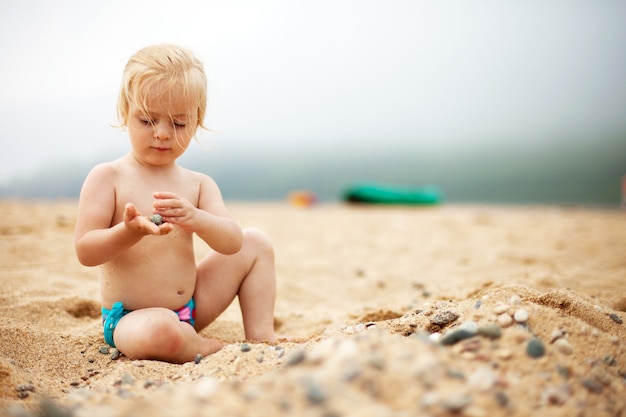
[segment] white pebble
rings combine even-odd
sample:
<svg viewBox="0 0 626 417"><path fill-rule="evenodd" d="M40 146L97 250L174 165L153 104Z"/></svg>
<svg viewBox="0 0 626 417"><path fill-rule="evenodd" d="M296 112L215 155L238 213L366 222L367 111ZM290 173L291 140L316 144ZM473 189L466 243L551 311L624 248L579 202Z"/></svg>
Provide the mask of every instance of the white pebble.
<svg viewBox="0 0 626 417"><path fill-rule="evenodd" d="M521 304L521 298L517 295L513 295L509 300L509 304L513 305L517 305Z"/></svg>
<svg viewBox="0 0 626 417"><path fill-rule="evenodd" d="M192 395L197 399L206 399L215 393L219 385L216 379L210 377L206 377L201 379L193 386L192 391Z"/></svg>
<svg viewBox="0 0 626 417"><path fill-rule="evenodd" d="M552 333L549 341L551 342L549 343L553 343L557 340L565 336L565 332L561 329L556 328Z"/></svg>
<svg viewBox="0 0 626 417"><path fill-rule="evenodd" d="M505 313L501 314L497 317L497 323L502 327L506 327L510 326L513 322L513 320L509 314Z"/></svg>
<svg viewBox="0 0 626 417"><path fill-rule="evenodd" d="M524 323L529 319L529 315L528 311L522 308L520 308L515 312L514 317L515 321L519 323Z"/></svg>
<svg viewBox="0 0 626 417"><path fill-rule="evenodd" d="M500 315L508 311L509 309L509 305L507 304L498 304L492 310L494 314L499 315Z"/></svg>
<svg viewBox="0 0 626 417"><path fill-rule="evenodd" d="M573 348L571 344L565 339L564 338L560 338L555 341L554 345L557 347L558 351L566 355L571 355L573 352Z"/></svg>
<svg viewBox="0 0 626 417"><path fill-rule="evenodd" d="M429 335L429 339L435 342L437 342L439 339L441 335L440 333L436 332Z"/></svg>

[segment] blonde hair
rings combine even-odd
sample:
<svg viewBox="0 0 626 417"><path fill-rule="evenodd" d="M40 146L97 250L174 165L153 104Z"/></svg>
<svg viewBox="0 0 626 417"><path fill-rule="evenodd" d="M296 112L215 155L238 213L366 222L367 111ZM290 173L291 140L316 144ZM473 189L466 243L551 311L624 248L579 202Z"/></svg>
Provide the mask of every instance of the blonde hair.
<svg viewBox="0 0 626 417"><path fill-rule="evenodd" d="M182 94L182 98L188 106L197 105L197 124L194 128L194 132L200 127L208 130L204 124L207 102L207 80L203 65L189 50L175 45L167 44L157 44L140 49L130 58L125 67L117 107L118 116L121 127L128 127L129 110L131 102L143 112L147 113L149 93L155 89L169 93L174 91L178 94Z"/></svg>

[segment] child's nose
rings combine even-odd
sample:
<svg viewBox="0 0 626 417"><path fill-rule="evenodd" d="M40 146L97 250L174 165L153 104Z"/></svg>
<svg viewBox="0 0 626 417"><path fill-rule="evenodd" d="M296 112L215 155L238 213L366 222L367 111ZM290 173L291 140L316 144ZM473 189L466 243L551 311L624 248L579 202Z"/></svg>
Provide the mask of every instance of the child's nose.
<svg viewBox="0 0 626 417"><path fill-rule="evenodd" d="M154 124L154 134L155 138L162 140L167 140L170 136L171 124L163 121L158 121L158 123Z"/></svg>

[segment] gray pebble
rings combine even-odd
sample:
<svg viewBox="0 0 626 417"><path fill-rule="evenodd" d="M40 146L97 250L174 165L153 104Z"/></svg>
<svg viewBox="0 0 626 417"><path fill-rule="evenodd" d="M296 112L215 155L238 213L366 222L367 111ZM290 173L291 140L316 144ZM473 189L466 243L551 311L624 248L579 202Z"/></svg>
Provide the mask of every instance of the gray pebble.
<svg viewBox="0 0 626 417"><path fill-rule="evenodd" d="M162 216L159 214L154 214L150 217L150 221L153 223L157 225L161 225L163 222Z"/></svg>
<svg viewBox="0 0 626 417"><path fill-rule="evenodd" d="M616 366L617 363L614 357L612 356L605 356L603 359L603 361L606 365L611 366Z"/></svg>
<svg viewBox="0 0 626 417"><path fill-rule="evenodd" d="M203 357L201 354L197 354L194 359L194 363L197 365L198 364L202 361Z"/></svg>
<svg viewBox="0 0 626 417"><path fill-rule="evenodd" d="M31 392L35 392L35 386L31 384L26 384L22 385L18 385L15 389L19 392L27 392L27 391Z"/></svg>
<svg viewBox="0 0 626 417"><path fill-rule="evenodd" d="M561 365L557 365L556 369L557 369L558 374L563 378L565 379L569 379L571 376L571 371L568 367Z"/></svg>
<svg viewBox="0 0 626 417"><path fill-rule="evenodd" d="M40 404L40 409L38 415L42 416L59 417L69 417L75 414L74 413L73 410L62 405L51 399L43 399Z"/></svg>
<svg viewBox="0 0 626 417"><path fill-rule="evenodd" d="M458 314L450 310L445 310L436 314L429 320L431 324L439 325L439 326L447 324L452 322L456 320L459 316Z"/></svg>
<svg viewBox="0 0 626 417"><path fill-rule="evenodd" d="M476 333L465 329L455 330L450 332L443 336L440 340L442 345L453 345L460 341L470 338L476 335Z"/></svg>
<svg viewBox="0 0 626 417"><path fill-rule="evenodd" d="M302 349L298 349L289 354L286 360L286 364L287 366L291 366L296 365L304 361L306 355L306 351Z"/></svg>
<svg viewBox="0 0 626 417"><path fill-rule="evenodd" d="M101 346L99 349L99 353L104 354L109 354L109 347L107 346Z"/></svg>
<svg viewBox="0 0 626 417"><path fill-rule="evenodd" d="M614 313L609 314L609 316L612 320L619 324L622 324L623 322L622 318L618 315Z"/></svg>
<svg viewBox="0 0 626 417"><path fill-rule="evenodd" d="M110 351L111 352L110 359L112 360L116 360L121 356L121 352L115 348Z"/></svg>
<svg viewBox="0 0 626 417"><path fill-rule="evenodd" d="M311 381L307 385L306 396L309 401L314 404L320 404L326 401L327 397L327 393L317 384Z"/></svg>
<svg viewBox="0 0 626 417"><path fill-rule="evenodd" d="M125 389L120 389L117 391L117 395L120 397L125 399L129 399L133 398L133 394L129 391Z"/></svg>
<svg viewBox="0 0 626 417"><path fill-rule="evenodd" d="M124 373L121 379L122 384L127 385L134 385L135 381L134 377L130 373L126 372L127 373Z"/></svg>
<svg viewBox="0 0 626 417"><path fill-rule="evenodd" d="M544 356L545 352L545 348L542 341L540 339L534 338L529 340L527 344L526 351L529 356L533 358L538 358Z"/></svg>
<svg viewBox="0 0 626 417"><path fill-rule="evenodd" d="M507 408L510 404L510 400L506 393L500 391L495 393L495 397L499 405L503 408Z"/></svg>
<svg viewBox="0 0 626 417"><path fill-rule="evenodd" d="M582 380L582 385L589 391L593 393L599 394L603 392L603 387L601 383L594 379L590 378L587 378Z"/></svg>
<svg viewBox="0 0 626 417"><path fill-rule="evenodd" d="M243 343L241 346L241 351L244 352L249 352L251 350L251 346L247 343Z"/></svg>
<svg viewBox="0 0 626 417"><path fill-rule="evenodd" d="M492 339L496 339L500 338L502 334L502 330L501 327L495 324L489 324L478 327L477 332L478 334Z"/></svg>

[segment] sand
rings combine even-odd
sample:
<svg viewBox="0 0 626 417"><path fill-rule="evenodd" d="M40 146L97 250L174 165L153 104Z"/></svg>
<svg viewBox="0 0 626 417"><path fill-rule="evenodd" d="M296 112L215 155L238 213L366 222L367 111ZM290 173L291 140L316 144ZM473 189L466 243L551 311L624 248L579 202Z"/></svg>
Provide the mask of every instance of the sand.
<svg viewBox="0 0 626 417"><path fill-rule="evenodd" d="M275 322L279 332L301 338L297 341L272 345L245 342L236 302L204 332L227 342L225 349L195 364L174 365L153 361L133 361L103 349L97 269L80 266L73 251L73 229L76 213L76 201L34 201L4 200L0 202L0 253L2 269L0 296L0 415L149 416L253 415L336 416L432 416L455 415L482 416L625 416L626 408L626 212L616 209L572 207L443 206L427 208L380 207L321 204L306 208L280 203L230 203L231 212L241 225L264 228L275 244L278 286ZM535 358L527 352L529 343L539 345ZM208 250L198 243L198 258Z"/></svg>

